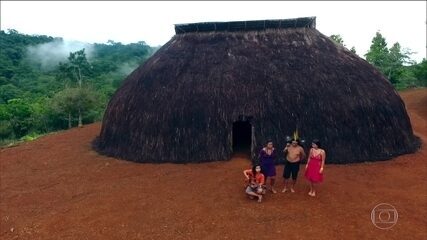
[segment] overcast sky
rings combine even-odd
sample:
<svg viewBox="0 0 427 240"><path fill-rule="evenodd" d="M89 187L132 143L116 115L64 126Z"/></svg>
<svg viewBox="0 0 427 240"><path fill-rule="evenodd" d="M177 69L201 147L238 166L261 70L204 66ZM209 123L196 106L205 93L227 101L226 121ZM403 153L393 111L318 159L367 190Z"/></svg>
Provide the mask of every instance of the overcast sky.
<svg viewBox="0 0 427 240"><path fill-rule="evenodd" d="M41 2L5 1L1 0L1 30L13 29L26 34L35 34L61 37L67 40L76 40L91 43L105 43L109 40L125 43L144 41L151 46L164 45L174 34L174 24L198 22L276 19L316 16L317 29L325 35L340 34L348 48L355 47L358 54L363 56L368 50L376 31L380 30L381 34L385 37L389 48L394 42L399 42L401 46L418 52L411 57L418 62L426 57L426 13L427 5L425 1L389 1L380 1L376 2L366 1L357 2L319 1L313 2L303 1L299 2L285 1L238 1L234 2L222 1L157 2L137 1L110 1L106 2L98 1L59 2L49 1Z"/></svg>

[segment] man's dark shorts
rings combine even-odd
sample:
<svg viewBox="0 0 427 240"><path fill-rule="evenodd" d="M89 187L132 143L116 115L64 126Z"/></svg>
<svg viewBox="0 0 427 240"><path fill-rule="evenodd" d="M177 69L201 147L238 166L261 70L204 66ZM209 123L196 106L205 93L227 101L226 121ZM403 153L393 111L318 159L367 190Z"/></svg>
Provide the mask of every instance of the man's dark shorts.
<svg viewBox="0 0 427 240"><path fill-rule="evenodd" d="M297 179L298 174L300 166L300 161L293 163L286 160L285 163L284 169L283 176L285 179L289 179L292 175L292 179L295 180Z"/></svg>

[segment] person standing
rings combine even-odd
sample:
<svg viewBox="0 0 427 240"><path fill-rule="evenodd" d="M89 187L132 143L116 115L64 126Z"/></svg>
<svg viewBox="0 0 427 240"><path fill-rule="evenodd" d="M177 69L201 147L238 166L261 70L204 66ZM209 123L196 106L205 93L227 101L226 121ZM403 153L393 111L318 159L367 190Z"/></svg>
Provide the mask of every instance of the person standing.
<svg viewBox="0 0 427 240"><path fill-rule="evenodd" d="M261 167L263 173L266 178L267 183L269 178L270 187L270 191L273 193L277 193L277 192L274 188L276 173L275 162L276 156L275 147L274 149L272 140L268 140L265 147L261 149L260 153L259 154L259 159Z"/></svg>
<svg viewBox="0 0 427 240"><path fill-rule="evenodd" d="M325 150L321 148L321 144L319 140L315 139L312 143L312 147L310 150L308 160L306 167L305 176L310 183L310 190L308 194L309 195L315 198L316 194L315 184L321 183L323 180L323 174L326 156Z"/></svg>
<svg viewBox="0 0 427 240"><path fill-rule="evenodd" d="M284 169L283 173L284 181L284 188L281 192L287 192L288 188L288 186L289 178L292 177L292 184L290 188L290 190L293 194L295 192L294 187L295 186L298 175L301 160L305 158L306 156L304 150L300 145L299 141L297 139L293 139L292 138L291 143L287 143L287 144L283 151L286 155Z"/></svg>

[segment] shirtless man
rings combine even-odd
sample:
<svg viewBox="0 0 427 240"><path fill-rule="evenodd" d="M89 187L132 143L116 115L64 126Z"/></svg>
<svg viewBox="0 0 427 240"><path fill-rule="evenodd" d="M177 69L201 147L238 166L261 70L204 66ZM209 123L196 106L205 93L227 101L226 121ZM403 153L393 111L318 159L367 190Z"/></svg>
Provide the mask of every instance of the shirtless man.
<svg viewBox="0 0 427 240"><path fill-rule="evenodd" d="M292 139L290 144L289 141L283 151L285 154L286 158L284 170L283 174L285 187L282 191L282 192L286 192L288 189L288 181L292 174L292 184L290 190L293 194L295 192L294 188L298 174L299 169L300 161L306 157L306 155L303 148L299 145L299 141L294 139Z"/></svg>

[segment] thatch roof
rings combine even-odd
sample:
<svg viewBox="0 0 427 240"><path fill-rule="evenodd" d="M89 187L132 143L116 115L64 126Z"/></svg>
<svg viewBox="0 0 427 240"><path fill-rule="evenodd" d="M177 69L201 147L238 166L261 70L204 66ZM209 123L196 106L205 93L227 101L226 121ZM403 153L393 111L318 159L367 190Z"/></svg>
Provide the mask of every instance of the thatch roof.
<svg viewBox="0 0 427 240"><path fill-rule="evenodd" d="M142 65L129 75L110 101L104 116L101 133L94 145L99 152L112 156L139 162L203 162L229 159L233 151L233 123L241 119L248 121L253 128L252 153L253 158L266 139L271 138L279 149L285 145L285 137L298 128L300 135L309 142L314 138L319 138L328 152L328 163L345 163L388 159L395 156L416 151L419 143L413 134L411 124L403 102L388 80L366 61L334 42L314 28L301 27L243 31L217 31L177 34Z"/></svg>
<svg viewBox="0 0 427 240"><path fill-rule="evenodd" d="M293 28L316 28L316 17L306 17L304 18L285 19L273 20L266 20L244 21L222 22L206 22L186 24L175 24L175 30L176 34L180 34L192 32L229 31L238 31L261 30L270 29Z"/></svg>

